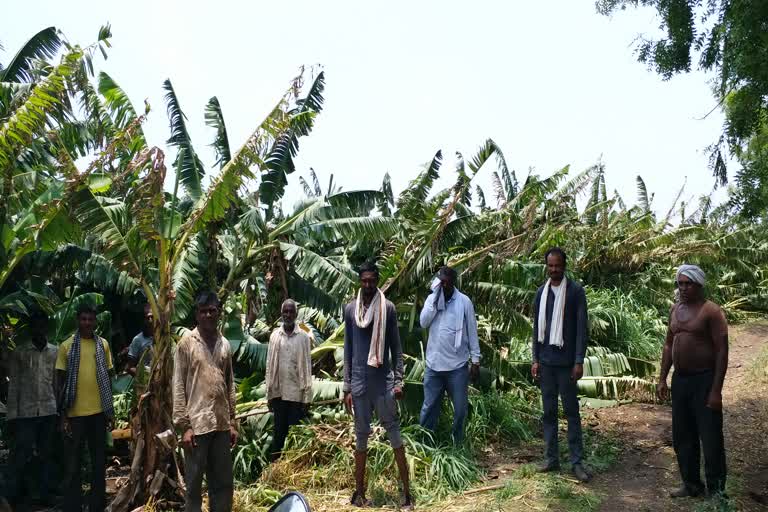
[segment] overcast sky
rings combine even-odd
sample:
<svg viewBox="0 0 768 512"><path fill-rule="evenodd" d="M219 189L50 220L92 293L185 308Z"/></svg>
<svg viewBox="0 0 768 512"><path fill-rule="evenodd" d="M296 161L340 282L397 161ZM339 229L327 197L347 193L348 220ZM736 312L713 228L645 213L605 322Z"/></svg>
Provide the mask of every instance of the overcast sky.
<svg viewBox="0 0 768 512"><path fill-rule="evenodd" d="M486 138L493 138L503 150L509 165L523 177L530 167L545 176L569 163L574 174L601 159L607 166L608 190L617 189L628 203L635 203L635 176L643 175L659 210L667 210L687 176L685 200L711 192L713 183L704 148L718 138L723 118L719 111L700 121L715 105L704 74L694 73L665 82L635 60L633 42L640 33L657 33L658 22L652 10L631 10L609 18L596 14L593 0L382 2L252 1L186 2L165 0L117 2L73 0L7 0L0 21L1 62L7 62L19 46L38 30L54 24L73 42L84 45L95 41L100 25L110 22L114 36L108 60L98 62L128 93L138 107L146 97L154 109L145 127L151 144L163 147L169 133L161 82L170 77L187 117L192 139L206 164L213 163L212 131L204 125L204 105L215 94L221 102L233 150L244 141L278 99L301 65L321 64L327 75L326 104L313 133L301 142L298 172L291 177L290 200L298 196L298 177L313 167L325 184L331 172L345 189L379 188L384 173L389 171L397 194L439 148L448 155L460 150L468 159ZM489 188L492 165L487 165L477 183ZM452 168L445 167L446 182L453 180Z"/></svg>

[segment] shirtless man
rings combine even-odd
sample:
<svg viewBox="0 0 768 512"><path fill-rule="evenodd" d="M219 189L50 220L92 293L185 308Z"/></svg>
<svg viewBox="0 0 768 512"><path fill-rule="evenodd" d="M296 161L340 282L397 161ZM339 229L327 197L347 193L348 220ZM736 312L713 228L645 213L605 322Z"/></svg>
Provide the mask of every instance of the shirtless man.
<svg viewBox="0 0 768 512"><path fill-rule="evenodd" d="M705 490L700 475L700 443L703 448L707 493L712 496L724 493L726 477L726 466L723 433L722 389L728 361L728 325L720 307L702 296L706 274L696 265L682 265L677 273L676 282L679 293L679 301L671 309L668 330L663 351L660 379L656 389L660 399L666 399L669 394L666 380L672 365L675 369L672 379L673 442L683 483L682 487L669 495L674 498L699 495Z"/></svg>

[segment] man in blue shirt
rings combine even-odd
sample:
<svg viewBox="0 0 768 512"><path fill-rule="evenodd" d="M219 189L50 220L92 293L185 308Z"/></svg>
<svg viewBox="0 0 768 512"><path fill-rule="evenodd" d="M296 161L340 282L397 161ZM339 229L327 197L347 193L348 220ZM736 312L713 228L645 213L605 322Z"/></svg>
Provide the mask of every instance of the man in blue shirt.
<svg viewBox="0 0 768 512"><path fill-rule="evenodd" d="M454 444L460 444L464 437L464 425L468 408L468 386L470 378L474 381L479 373L480 352L474 307L470 299L455 287L457 273L453 268L445 266L439 270L438 278L433 284L433 291L426 300L420 316L421 327L429 330L426 354L426 368L423 385L424 391L424 400L420 415L420 423L424 428L435 430L439 416L443 393L447 391L454 406L454 415L452 433Z"/></svg>
<svg viewBox="0 0 768 512"><path fill-rule="evenodd" d="M143 313L143 322L142 331L134 337L129 347L127 371L130 375L136 377L139 372L137 368L141 362L144 371L148 371L151 366L154 323L153 314L150 305L145 303ZM145 354L147 350L151 351Z"/></svg>
<svg viewBox="0 0 768 512"><path fill-rule="evenodd" d="M545 256L546 267L549 278L537 291L533 309L532 376L540 383L543 407L543 430L546 448L546 463L540 468L540 472L557 471L560 466L558 443L558 393L561 398L568 425L568 442L573 474L581 481L586 482L591 478L582 465L583 443L576 382L583 376L583 365L587 344L587 306L585 292L580 284L565 278L566 254L562 249L555 247L548 250Z"/></svg>

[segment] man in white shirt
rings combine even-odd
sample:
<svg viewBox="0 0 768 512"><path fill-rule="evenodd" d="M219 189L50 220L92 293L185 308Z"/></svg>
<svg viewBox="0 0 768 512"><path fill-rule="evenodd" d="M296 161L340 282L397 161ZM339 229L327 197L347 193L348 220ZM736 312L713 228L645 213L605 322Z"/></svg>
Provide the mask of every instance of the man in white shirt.
<svg viewBox="0 0 768 512"><path fill-rule="evenodd" d="M270 453L272 460L277 460L280 456L290 427L299 423L305 417L312 399L311 342L309 335L296 324L297 304L289 298L281 306L282 326L274 330L270 337L267 359L266 376L267 395L269 410L273 412L274 432Z"/></svg>
<svg viewBox="0 0 768 512"><path fill-rule="evenodd" d="M440 269L438 276L439 282L434 282L432 292L426 300L420 316L421 327L430 329L426 353L426 369L424 377L424 400L420 416L420 423L423 427L431 430L435 430L439 417L443 392L447 391L454 407L454 415L452 433L454 443L460 444L464 437L464 425L468 408L468 387L470 379L475 380L479 374L480 352L475 313L472 301L455 287L457 273L453 268L445 266Z"/></svg>

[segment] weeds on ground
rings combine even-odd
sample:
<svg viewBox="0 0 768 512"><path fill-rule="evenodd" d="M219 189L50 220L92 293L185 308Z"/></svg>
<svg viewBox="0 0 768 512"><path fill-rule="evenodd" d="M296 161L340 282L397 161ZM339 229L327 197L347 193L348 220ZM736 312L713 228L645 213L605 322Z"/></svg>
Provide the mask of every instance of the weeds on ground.
<svg viewBox="0 0 768 512"><path fill-rule="evenodd" d="M731 499L720 497L715 497L696 505L693 512L734 512L737 510L736 506Z"/></svg>

